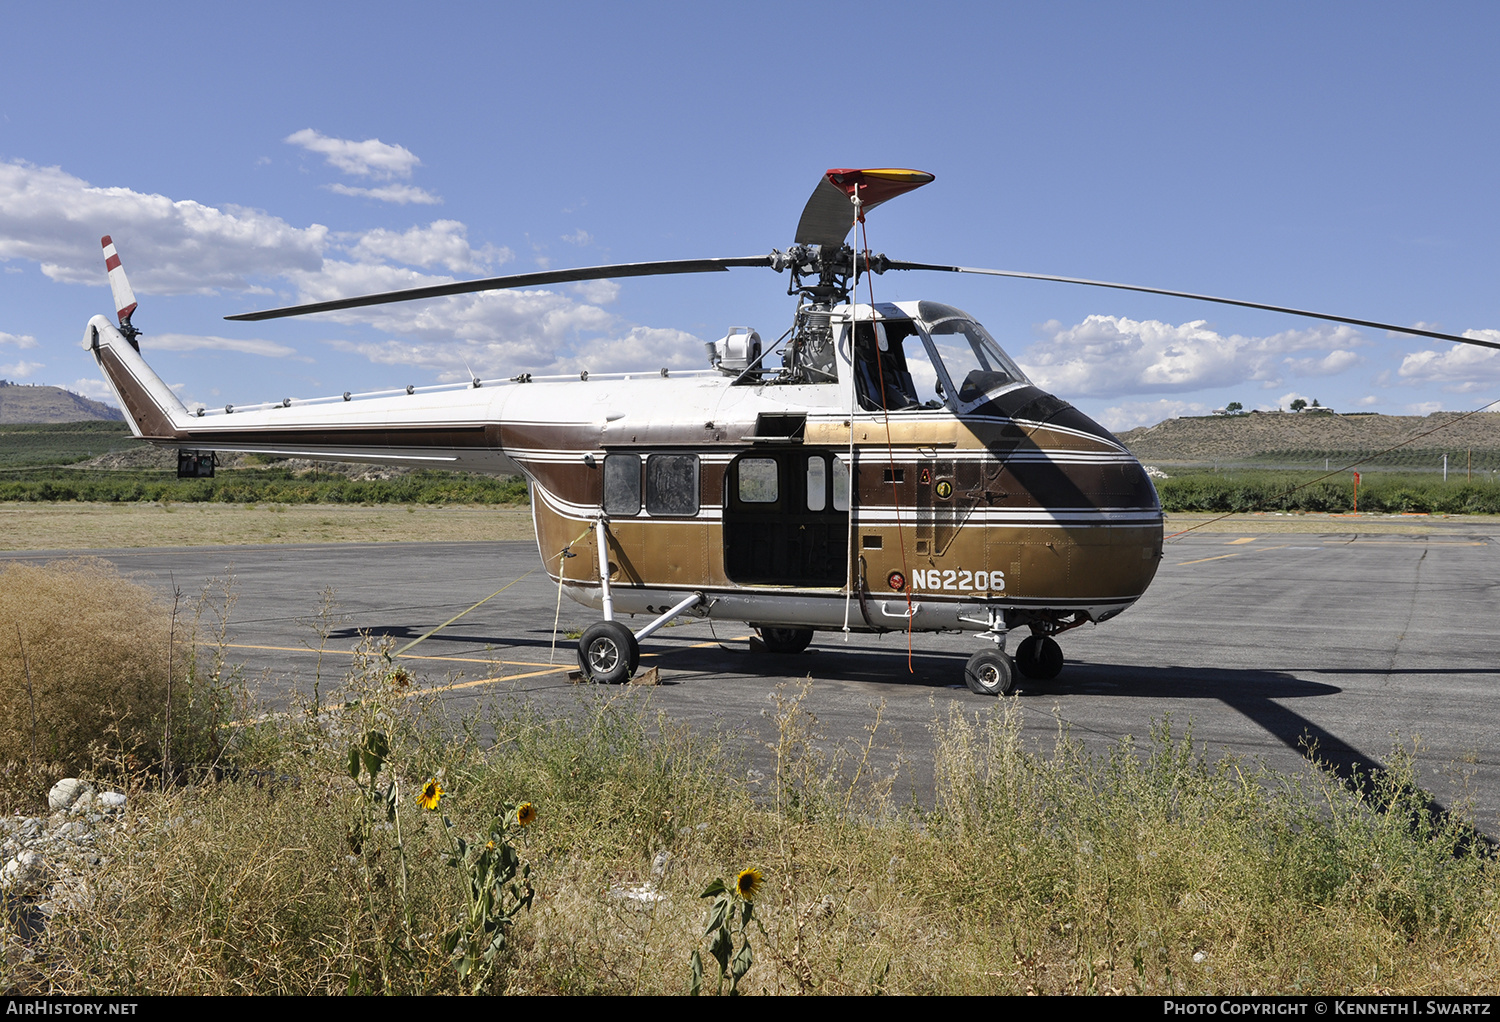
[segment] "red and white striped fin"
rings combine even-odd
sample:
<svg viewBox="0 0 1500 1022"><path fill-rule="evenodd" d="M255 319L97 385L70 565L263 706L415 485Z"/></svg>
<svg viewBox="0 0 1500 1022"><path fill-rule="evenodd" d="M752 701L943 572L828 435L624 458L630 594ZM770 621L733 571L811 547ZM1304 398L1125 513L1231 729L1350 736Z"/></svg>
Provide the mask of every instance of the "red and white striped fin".
<svg viewBox="0 0 1500 1022"><path fill-rule="evenodd" d="M101 240L110 284L117 309L118 320L123 325L128 325L131 316L137 307L137 302L127 279L115 246L110 236L106 235Z"/></svg>

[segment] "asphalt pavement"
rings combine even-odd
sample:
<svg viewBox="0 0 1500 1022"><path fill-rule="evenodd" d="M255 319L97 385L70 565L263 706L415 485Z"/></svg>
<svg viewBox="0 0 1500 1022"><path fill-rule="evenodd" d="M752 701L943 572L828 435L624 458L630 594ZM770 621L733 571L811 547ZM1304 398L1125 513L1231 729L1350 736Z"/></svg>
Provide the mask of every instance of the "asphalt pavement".
<svg viewBox="0 0 1500 1022"><path fill-rule="evenodd" d="M1229 754L1284 770L1305 770L1309 746L1345 774L1390 763L1393 747L1415 748L1422 780L1444 806L1469 797L1481 829L1500 836L1500 640L1493 627L1500 614L1500 525L1449 520L1428 535L1195 533L1170 543L1156 582L1137 605L1105 625L1080 627L1061 638L1068 665L1054 682L1022 682L1017 699L1029 738L1046 747L1062 728L1098 751L1127 735L1144 744L1154 723L1170 718L1176 731L1188 726L1213 759ZM695 620L662 630L643 644L642 667L659 667L661 684L606 689L569 683L576 652L562 635L552 650L557 590L540 569L535 545L523 542L342 544L91 551L166 596L180 589L186 602L233 579L226 651L256 698L274 710L342 673L362 633L407 643L505 585L507 590L410 651L407 662L418 688L433 690L455 713L523 700L548 713L577 713L603 699L642 705L701 728L716 727L743 737L751 771L770 768L765 744L776 739L775 704L810 683L803 706L816 717L826 751L864 743L879 710L872 764L880 772L896 771L895 796L926 799L932 787L932 725L955 711L989 713L996 703L963 687L962 664L981 644L972 636L914 635L909 667L906 636L818 635L809 652L790 656L750 651L745 626ZM562 597L560 629L580 630L597 614ZM0 557L35 561L67 556L66 552L17 552Z"/></svg>

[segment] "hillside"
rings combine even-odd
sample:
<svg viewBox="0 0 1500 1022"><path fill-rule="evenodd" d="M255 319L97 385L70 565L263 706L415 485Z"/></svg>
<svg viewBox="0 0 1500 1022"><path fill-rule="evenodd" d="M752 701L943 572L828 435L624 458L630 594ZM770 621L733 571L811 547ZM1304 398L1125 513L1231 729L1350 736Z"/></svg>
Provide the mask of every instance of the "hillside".
<svg viewBox="0 0 1500 1022"><path fill-rule="evenodd" d="M1451 469L1463 469L1472 450L1474 467L1500 467L1500 413L1437 412L1427 416L1397 416L1366 414L1252 412L1245 415L1179 418L1117 434L1119 439L1142 461L1173 463L1252 463L1286 465L1321 465L1323 459L1367 455L1404 444L1401 449L1380 459L1376 464L1389 467L1439 468L1443 452L1449 455Z"/></svg>
<svg viewBox="0 0 1500 1022"><path fill-rule="evenodd" d="M94 420L124 421L124 416L119 410L59 387L38 385L21 385L0 379L0 424L29 423L58 423Z"/></svg>

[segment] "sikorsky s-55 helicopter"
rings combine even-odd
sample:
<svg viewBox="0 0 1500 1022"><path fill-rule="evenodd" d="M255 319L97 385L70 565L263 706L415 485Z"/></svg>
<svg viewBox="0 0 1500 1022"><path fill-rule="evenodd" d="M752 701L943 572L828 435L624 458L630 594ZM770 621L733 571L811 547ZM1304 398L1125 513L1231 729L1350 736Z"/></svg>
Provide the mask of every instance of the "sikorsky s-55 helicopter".
<svg viewBox="0 0 1500 1022"><path fill-rule="evenodd" d="M518 464L530 483L536 539L547 571L574 599L603 613L579 640L579 668L593 682L621 682L635 672L640 642L681 614L751 623L771 652L798 652L821 630L975 632L987 644L967 661L963 677L980 694L1010 694L1019 674L1038 681L1057 677L1065 662L1056 635L1119 615L1145 593L1162 558L1163 514L1144 467L1110 433L1066 402L1037 388L974 318L940 302L857 303L860 278L893 270L962 272L1108 287L1235 305L1492 347L1488 341L1245 301L1076 278L893 260L844 243L874 206L934 180L930 173L902 169L827 170L802 212L793 247L767 255L623 264L529 273L382 293L227 317L251 321L491 290L578 281L762 267L785 273L797 302L790 330L769 346L754 329L736 328L707 345L709 368L693 371L531 376L190 411L145 363L131 318L137 306L109 236L102 239L119 323L95 315L83 337L140 439L179 451L179 473L211 472L213 452L237 451L484 472ZM621 614L650 616L639 630L617 620ZM1025 631L1012 658L1005 650L1010 631Z"/></svg>

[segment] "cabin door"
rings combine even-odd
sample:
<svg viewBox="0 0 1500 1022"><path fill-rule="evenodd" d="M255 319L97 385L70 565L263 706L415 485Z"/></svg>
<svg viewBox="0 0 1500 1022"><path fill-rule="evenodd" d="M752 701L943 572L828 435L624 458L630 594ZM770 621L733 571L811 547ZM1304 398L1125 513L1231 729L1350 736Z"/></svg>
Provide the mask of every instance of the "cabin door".
<svg viewBox="0 0 1500 1022"><path fill-rule="evenodd" d="M726 474L723 519L725 572L736 583L840 588L846 583L849 500L849 483L846 465L833 451L797 447L754 449L735 458Z"/></svg>

